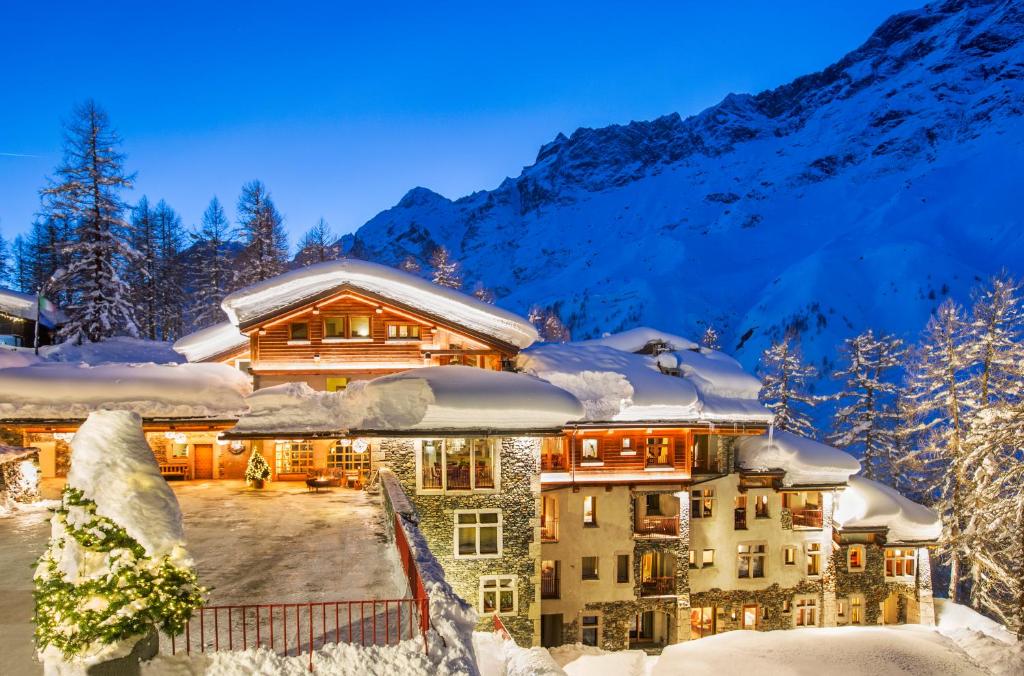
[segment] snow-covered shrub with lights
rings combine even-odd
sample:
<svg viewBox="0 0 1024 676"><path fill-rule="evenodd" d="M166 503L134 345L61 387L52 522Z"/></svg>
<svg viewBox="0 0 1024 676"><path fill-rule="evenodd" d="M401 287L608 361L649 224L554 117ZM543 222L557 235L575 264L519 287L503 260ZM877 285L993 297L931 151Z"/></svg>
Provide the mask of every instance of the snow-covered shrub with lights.
<svg viewBox="0 0 1024 676"><path fill-rule="evenodd" d="M49 547L39 559L35 574L36 639L40 657L46 664L91 664L127 655L139 640L157 628L173 634L181 630L196 608L201 605L204 591L198 584L193 562L186 550L180 510L175 497L160 474L155 458L144 438L139 415L123 411L93 412L72 441L71 467L60 504L54 511Z"/></svg>
<svg viewBox="0 0 1024 676"><path fill-rule="evenodd" d="M264 459L259 450L254 448L248 462L245 474L245 478L248 483L259 486L270 477L271 472L270 467L266 460Z"/></svg>
<svg viewBox="0 0 1024 676"><path fill-rule="evenodd" d="M34 503L40 499L39 485L38 450L34 448L13 447L0 445L0 516L13 512L19 504Z"/></svg>

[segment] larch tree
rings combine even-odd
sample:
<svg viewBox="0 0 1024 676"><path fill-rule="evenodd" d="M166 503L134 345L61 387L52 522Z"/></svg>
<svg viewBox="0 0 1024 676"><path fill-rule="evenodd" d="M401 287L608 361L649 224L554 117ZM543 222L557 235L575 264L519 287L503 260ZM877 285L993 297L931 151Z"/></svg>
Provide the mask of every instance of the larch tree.
<svg viewBox="0 0 1024 676"><path fill-rule="evenodd" d="M191 272L190 285L193 289L192 302L189 313L193 329L203 328L223 321L224 316L219 304L232 289L233 275L233 250L237 243L223 208L217 197L213 197L203 214L199 230L191 235L192 240L193 263L190 267Z"/></svg>
<svg viewBox="0 0 1024 676"><path fill-rule="evenodd" d="M53 277L56 288L64 294L63 309L70 319L61 329L61 337L94 342L119 334L138 335L137 327L126 270L138 257L132 246L131 226L124 218L125 206L120 195L122 190L131 188L133 177L123 172L124 155L118 151L121 140L112 129L106 113L90 100L76 108L66 128L63 159L50 186L41 193L55 211L66 215L72 228L71 238L58 246L67 257L67 266L56 271Z"/></svg>
<svg viewBox="0 0 1024 676"><path fill-rule="evenodd" d="M439 286L456 289L461 289L463 284L461 273L461 266L451 255L447 248L443 246L439 246L432 253L430 262L432 270L432 281Z"/></svg>
<svg viewBox="0 0 1024 676"><path fill-rule="evenodd" d="M815 429L808 410L818 402L818 398L808 392L808 381L816 375L816 369L804 362L796 333L788 330L781 340L774 343L762 353L759 370L762 377L761 402L774 413L774 428L811 438L815 438Z"/></svg>
<svg viewBox="0 0 1024 676"><path fill-rule="evenodd" d="M553 307L544 307L536 305L531 307L528 313L528 320L535 326L542 341L553 343L565 343L571 339L571 332L560 319L557 309Z"/></svg>
<svg viewBox="0 0 1024 676"><path fill-rule="evenodd" d="M238 203L238 235L243 247L236 259L234 287L239 288L273 277L285 271L288 261L288 245L282 217L276 208L267 189L262 182L255 180L244 185Z"/></svg>
<svg viewBox="0 0 1024 676"><path fill-rule="evenodd" d="M157 289L157 329L154 338L160 340L174 340L181 335L184 327L185 295L186 278L182 257L185 236L180 217L164 200L160 200L154 209L153 218L157 239L157 274L159 283Z"/></svg>
<svg viewBox="0 0 1024 676"><path fill-rule="evenodd" d="M33 254L30 247L24 236L18 234L13 241L11 248L11 283L18 290L25 293L35 293L36 289L33 285Z"/></svg>
<svg viewBox="0 0 1024 676"><path fill-rule="evenodd" d="M303 267L340 258L341 252L337 234L333 231L325 219L321 218L310 230L305 233L299 244L299 251L296 258L296 262Z"/></svg>
<svg viewBox="0 0 1024 676"><path fill-rule="evenodd" d="M845 340L841 350L845 367L834 373L835 377L843 379L843 387L838 396L840 403L833 416L833 431L829 438L830 443L862 457L862 473L866 478L892 484L893 469L890 465L890 455L896 443L896 430L897 414L894 403L898 385L891 377L901 364L903 353L901 340L889 335L877 336L869 329L856 337Z"/></svg>
<svg viewBox="0 0 1024 676"><path fill-rule="evenodd" d="M158 295L157 288L159 284L157 235L154 220L154 214L147 197L143 195L132 210L132 245L138 255L136 262L129 271L132 295L140 335L150 339L155 339L157 334Z"/></svg>
<svg viewBox="0 0 1024 676"><path fill-rule="evenodd" d="M706 327L702 335L700 343L702 347L712 350L721 350L721 346L719 332L710 324L706 326Z"/></svg>
<svg viewBox="0 0 1024 676"><path fill-rule="evenodd" d="M70 221L66 214L52 209L52 200L44 197L42 210L33 224L29 235L27 264L31 290L35 292L40 290L62 307L67 305L67 293L54 285L54 277L57 272L68 268L69 258L63 244L72 240L73 235Z"/></svg>
<svg viewBox="0 0 1024 676"><path fill-rule="evenodd" d="M907 431L914 435L915 442L910 457L902 460L917 467L925 499L938 509L943 517L945 532L939 547L939 554L950 566L949 598L955 602L962 602L962 583L964 571L964 529L968 519L969 476L965 441L970 417L968 389L971 361L967 341L967 321L963 307L948 298L937 309L930 319L908 369L906 399L913 423Z"/></svg>
<svg viewBox="0 0 1024 676"><path fill-rule="evenodd" d="M399 265L399 269L412 274L421 274L422 268L418 261L411 255L407 255Z"/></svg>

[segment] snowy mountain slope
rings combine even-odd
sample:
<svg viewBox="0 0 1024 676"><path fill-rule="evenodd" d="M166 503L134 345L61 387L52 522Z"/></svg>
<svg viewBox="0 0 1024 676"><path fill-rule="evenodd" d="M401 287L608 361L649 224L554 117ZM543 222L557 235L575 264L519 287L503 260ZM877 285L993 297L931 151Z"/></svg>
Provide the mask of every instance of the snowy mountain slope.
<svg viewBox="0 0 1024 676"><path fill-rule="evenodd" d="M826 69L757 95L731 95L717 105L685 120L675 113L652 121L561 134L540 150L535 164L495 188L452 201L423 188L413 189L394 207L376 216L342 243L351 255L395 265L409 254L425 262L434 246L444 243L463 264L467 286L479 280L497 291L499 305L524 313L531 304L555 305L577 340L643 323L693 336L701 322L712 322L723 332L725 348L751 367L769 341L789 324L803 329L805 349L816 361L830 358L841 339L869 325L912 337L945 293L966 300L971 285L1002 267L1024 274L1024 232L1017 203L1017 167L1024 143L1024 1L967 0L935 4L890 18L859 48Z"/></svg>

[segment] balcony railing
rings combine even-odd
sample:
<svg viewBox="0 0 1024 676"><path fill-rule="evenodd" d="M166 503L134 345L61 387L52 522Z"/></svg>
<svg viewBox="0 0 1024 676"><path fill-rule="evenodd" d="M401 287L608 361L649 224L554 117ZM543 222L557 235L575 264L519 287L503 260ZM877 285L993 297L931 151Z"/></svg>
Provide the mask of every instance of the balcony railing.
<svg viewBox="0 0 1024 676"><path fill-rule="evenodd" d="M674 577L651 577L641 581L641 596L660 596L673 595L675 592L675 582Z"/></svg>
<svg viewBox="0 0 1024 676"><path fill-rule="evenodd" d="M794 527L819 529L823 527L823 520L821 508L813 509L801 508L803 509L791 509L792 521Z"/></svg>
<svg viewBox="0 0 1024 676"><path fill-rule="evenodd" d="M560 599L560 578L557 572L553 574L542 574L541 581L541 599Z"/></svg>
<svg viewBox="0 0 1024 676"><path fill-rule="evenodd" d="M640 535L653 535L678 536L679 532L679 516L655 516L649 515L642 517L638 517L636 525L635 534Z"/></svg>
<svg viewBox="0 0 1024 676"><path fill-rule="evenodd" d="M541 538L542 542L558 542L559 524L558 519L548 518L542 522L541 529Z"/></svg>
<svg viewBox="0 0 1024 676"><path fill-rule="evenodd" d="M734 508L734 530L747 530L747 517L745 508Z"/></svg>
<svg viewBox="0 0 1024 676"><path fill-rule="evenodd" d="M568 464L564 455L542 455L541 471L566 471Z"/></svg>

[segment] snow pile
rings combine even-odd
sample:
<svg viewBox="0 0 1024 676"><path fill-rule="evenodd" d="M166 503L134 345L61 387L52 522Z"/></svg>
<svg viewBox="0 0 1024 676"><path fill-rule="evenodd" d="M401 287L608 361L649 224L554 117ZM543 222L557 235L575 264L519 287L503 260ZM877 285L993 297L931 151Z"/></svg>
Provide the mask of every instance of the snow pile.
<svg viewBox="0 0 1024 676"><path fill-rule="evenodd" d="M995 676L1014 676L1024 673L1024 645L1003 625L982 615L970 608L937 597L934 601L938 621L937 630L954 642L977 663L983 665Z"/></svg>
<svg viewBox="0 0 1024 676"><path fill-rule="evenodd" d="M182 357L172 349L172 345L168 342L125 337L112 337L100 342L93 343L85 342L80 345L70 341L60 344L40 347L40 354L46 361L95 365L122 363L143 363L174 364L183 362Z"/></svg>
<svg viewBox="0 0 1024 676"><path fill-rule="evenodd" d="M446 319L517 347L526 347L539 339L535 327L523 318L455 290L438 286L419 277L394 268L355 259L340 259L297 269L233 292L224 299L222 307L231 322L237 326L279 310L311 299L326 292L348 285L376 294L390 301L407 305Z"/></svg>
<svg viewBox="0 0 1024 676"><path fill-rule="evenodd" d="M31 447L16 447L0 445L0 517L11 515L23 506L39 501L41 497L39 487L38 449Z"/></svg>
<svg viewBox="0 0 1024 676"><path fill-rule="evenodd" d="M45 362L23 367L0 369L0 417L12 419L83 418L95 410L130 410L146 417L212 418L235 417L245 410L244 398L251 390L250 380L238 370L220 364L106 364L94 366Z"/></svg>
<svg viewBox="0 0 1024 676"><path fill-rule="evenodd" d="M241 334L236 326L230 322L223 322L181 337L173 345L173 350L182 355L190 362L201 361L222 353L241 348L249 343L249 338Z"/></svg>
<svg viewBox="0 0 1024 676"><path fill-rule="evenodd" d="M614 334L606 333L601 338L582 341L578 344L591 345L601 345L622 351L634 353L639 352L652 343L662 344L672 350L693 350L698 348L697 344L686 338L648 327L637 327Z"/></svg>
<svg viewBox="0 0 1024 676"><path fill-rule="evenodd" d="M596 340L554 345L539 345L519 353L518 364L522 369L572 393L583 403L587 419L594 421L641 421L672 420L702 422L744 421L769 422L772 415L758 401L759 381L744 371L738 362L717 351L685 348L691 341L644 328ZM635 354L632 348L655 338L685 345L684 349L652 356ZM676 370L680 375L669 375Z"/></svg>
<svg viewBox="0 0 1024 676"><path fill-rule="evenodd" d="M18 348L6 346L0 346L0 369L26 366L31 365L40 361L39 357L35 355L33 350L28 348Z"/></svg>
<svg viewBox="0 0 1024 676"><path fill-rule="evenodd" d="M606 651L602 649L577 643L573 645L565 645L550 649L551 656L568 676L644 676L647 672L648 661L653 663L657 658L650 658L642 651L636 650L614 651Z"/></svg>
<svg viewBox="0 0 1024 676"><path fill-rule="evenodd" d="M810 439L786 432L776 431L772 434L746 437L737 442L737 461L741 468L750 471L785 470L785 485L816 484L844 484L851 476L860 470L860 463L850 454Z"/></svg>
<svg viewBox="0 0 1024 676"><path fill-rule="evenodd" d="M34 577L35 585L37 635L41 659L58 669L67 662L87 665L128 654L139 639L156 627L176 633L201 603L203 590L198 586L191 557L186 553L181 513L173 493L164 480L143 434L141 418L135 413L120 411L93 412L72 439L71 464L61 502L51 520L52 531L49 548L39 559Z"/></svg>
<svg viewBox="0 0 1024 676"><path fill-rule="evenodd" d="M582 416L582 406L571 394L531 376L462 366L445 366L415 369L365 382L354 382L345 390L333 393L316 391L304 383L290 383L257 390L246 399L250 412L239 419L235 431L240 433L337 432L348 430L382 430L405 429L434 430L474 429L517 430L556 428Z"/></svg>
<svg viewBox="0 0 1024 676"><path fill-rule="evenodd" d="M848 488L841 493L838 499L835 515L836 522L842 528L888 528L887 541L891 543L933 541L940 537L942 530L941 520L934 510L909 500L892 488L860 476L850 476L848 483Z"/></svg>
<svg viewBox="0 0 1024 676"><path fill-rule="evenodd" d="M51 306L45 309L38 309L38 299L36 295L23 293L6 288L0 286L0 310L6 314L28 320L35 321L38 313L41 325L53 328L67 321L66 315L58 309Z"/></svg>

